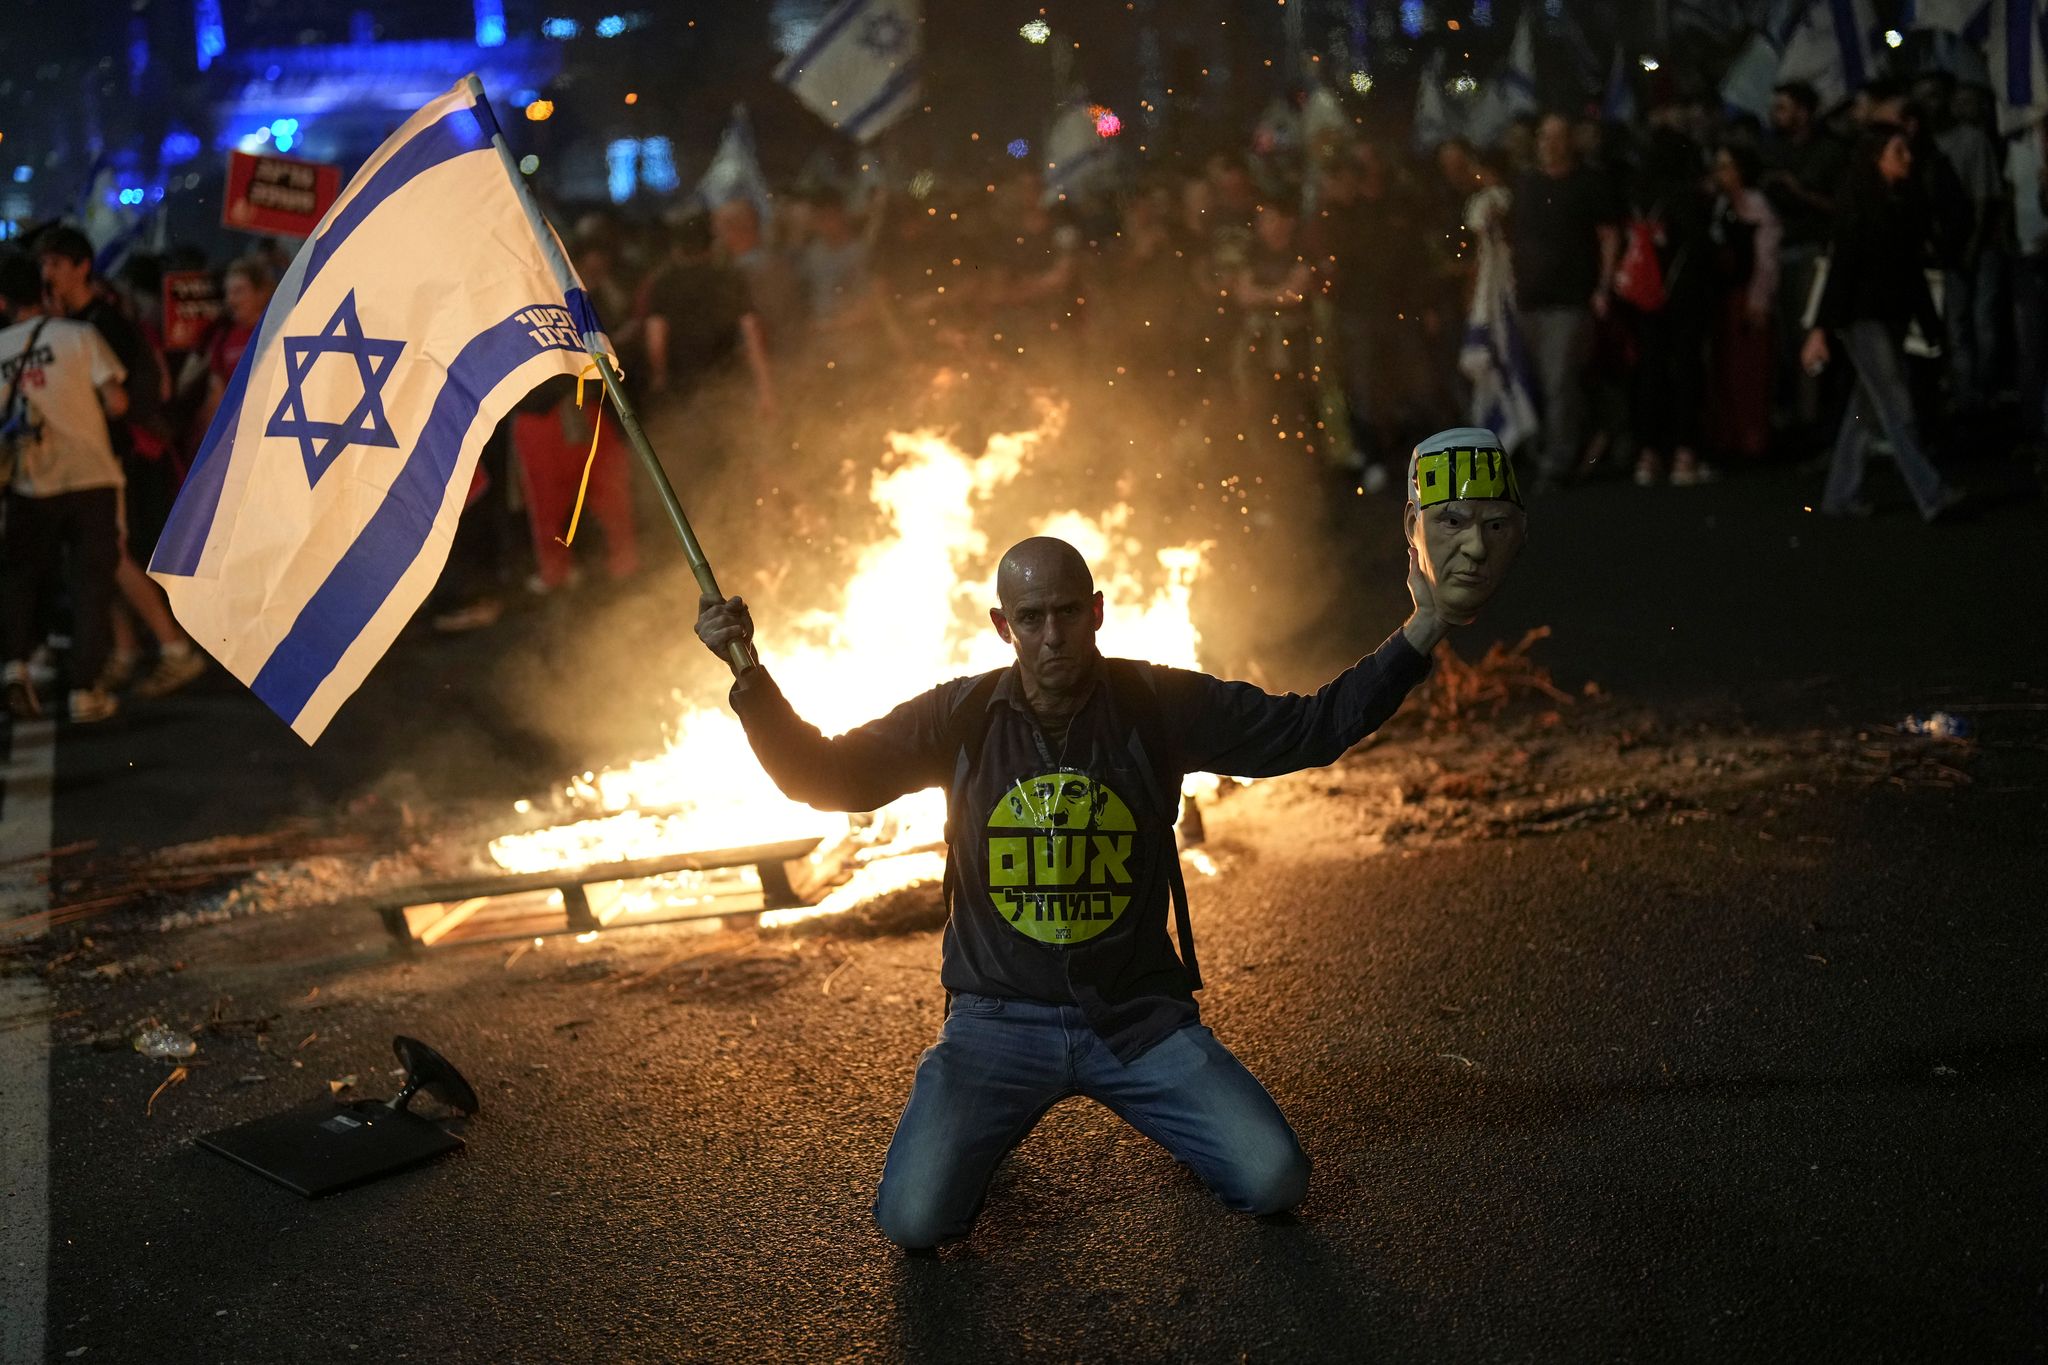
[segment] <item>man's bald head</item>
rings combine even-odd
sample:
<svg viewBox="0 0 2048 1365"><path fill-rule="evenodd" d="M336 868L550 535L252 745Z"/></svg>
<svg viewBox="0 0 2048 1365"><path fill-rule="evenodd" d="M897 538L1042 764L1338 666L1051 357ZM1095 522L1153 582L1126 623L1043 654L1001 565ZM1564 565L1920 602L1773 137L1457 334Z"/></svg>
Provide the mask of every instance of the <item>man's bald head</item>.
<svg viewBox="0 0 2048 1365"><path fill-rule="evenodd" d="M998 601L1008 609L1027 591L1057 586L1075 590L1084 597L1093 595L1092 574L1084 558L1071 544L1053 537L1038 536L1025 539L1012 547L1002 556L997 575Z"/></svg>
<svg viewBox="0 0 2048 1365"><path fill-rule="evenodd" d="M1034 537L1018 543L1003 555L996 580L1000 606L989 609L990 619L1001 638L1015 649L1027 699L1042 714L1077 707L1090 691L1099 657L1093 639L1103 620L1103 599L1095 589L1087 563L1072 545L1051 537Z"/></svg>

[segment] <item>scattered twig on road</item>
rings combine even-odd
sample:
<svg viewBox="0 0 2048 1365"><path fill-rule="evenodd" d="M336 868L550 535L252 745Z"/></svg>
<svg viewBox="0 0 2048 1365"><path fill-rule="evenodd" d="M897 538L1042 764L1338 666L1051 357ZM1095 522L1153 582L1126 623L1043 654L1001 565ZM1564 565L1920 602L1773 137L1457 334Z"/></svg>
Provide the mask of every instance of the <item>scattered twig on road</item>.
<svg viewBox="0 0 2048 1365"><path fill-rule="evenodd" d="M829 973L821 984L821 993L827 995L831 993L832 983L836 978L857 956L857 952L849 952L847 956Z"/></svg>
<svg viewBox="0 0 2048 1365"><path fill-rule="evenodd" d="M157 1099L169 1088L185 1081L190 1073L188 1067L181 1065L173 1070L151 1095L146 1105L146 1117L153 1116L153 1106Z"/></svg>
<svg viewBox="0 0 2048 1365"><path fill-rule="evenodd" d="M97 840L86 840L49 849L47 852L23 854L0 860L0 868L7 868L35 862L45 858L53 860L89 851L97 847Z"/></svg>

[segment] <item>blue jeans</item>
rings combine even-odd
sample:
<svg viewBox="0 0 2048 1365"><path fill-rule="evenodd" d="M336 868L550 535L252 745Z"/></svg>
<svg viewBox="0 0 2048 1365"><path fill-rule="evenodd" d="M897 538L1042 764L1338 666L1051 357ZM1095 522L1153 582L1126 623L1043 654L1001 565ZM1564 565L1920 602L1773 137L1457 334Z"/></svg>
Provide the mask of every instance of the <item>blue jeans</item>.
<svg viewBox="0 0 2048 1365"><path fill-rule="evenodd" d="M1836 337L1853 365L1856 381L1842 420L1822 501L1822 511L1836 515L1849 509L1861 491L1868 447L1876 426L1891 444L1897 466L1924 518L1933 515L1947 489L1921 446L1910 392L1900 359L1900 345L1886 325L1872 321L1857 321L1840 329Z"/></svg>
<svg viewBox="0 0 2048 1365"><path fill-rule="evenodd" d="M1593 357L1594 327L1590 306L1524 308L1520 316L1523 334L1540 389L1541 421L1538 462L1539 472L1554 479L1566 479L1575 471L1585 436L1589 371Z"/></svg>
<svg viewBox="0 0 2048 1365"><path fill-rule="evenodd" d="M1966 416L1980 416L1990 407L2001 334L1999 311L2009 302L2003 256L1986 249L1970 271L1952 267L1946 271L1944 309L1950 370L1957 409Z"/></svg>
<svg viewBox="0 0 2048 1365"><path fill-rule="evenodd" d="M1099 1101L1193 1170L1226 1206L1243 1213L1268 1214L1291 1209L1305 1194L1310 1162L1273 1100L1236 1058L1199 1023L1184 1027L1126 1065L1090 1030L1079 1007L957 993L937 1042L923 1054L886 1160L873 1214L886 1237L905 1249L924 1249L968 1235L996 1167L1056 1102L1077 1094Z"/></svg>
<svg viewBox="0 0 2048 1365"><path fill-rule="evenodd" d="M2020 431L2023 439L2040 440L2048 436L2048 254L2026 254L2015 259L2013 277L2014 332L2020 407Z"/></svg>

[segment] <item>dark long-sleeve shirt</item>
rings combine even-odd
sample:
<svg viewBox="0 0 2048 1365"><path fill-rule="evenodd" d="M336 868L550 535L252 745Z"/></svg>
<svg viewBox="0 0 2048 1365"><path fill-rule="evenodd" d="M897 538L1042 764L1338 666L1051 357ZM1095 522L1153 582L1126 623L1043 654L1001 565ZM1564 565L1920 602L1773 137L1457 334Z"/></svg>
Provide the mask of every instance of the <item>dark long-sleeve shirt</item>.
<svg viewBox="0 0 2048 1365"><path fill-rule="evenodd" d="M1940 338L1943 332L1925 280L1925 217L1909 189L1859 203L1846 201L1833 229L1828 275L1816 318L1817 325L1835 330L1860 321L1879 321L1902 335L1910 323L1918 321L1928 339Z"/></svg>
<svg viewBox="0 0 2048 1365"><path fill-rule="evenodd" d="M914 790L938 785L948 791L951 877L956 893L943 940L941 980L947 990L1079 1005L1098 1034L1127 1062L1197 1017L1191 978L1172 948L1167 922L1179 775L1197 771L1256 778L1329 764L1386 720L1428 670L1429 662L1398 633L1311 696L1269 694L1253 686L1180 669L1152 667L1156 734L1171 752L1139 758L1139 718L1121 714L1114 690L1099 682L1056 744L1032 715L1014 665L979 693L975 677L945 683L838 737L829 739L799 717L764 670L750 670L732 689L732 703L764 768L784 794L822 810L872 810ZM963 772L966 733L983 734L978 761ZM977 695L988 696L984 716L964 716L959 709ZM1172 790L1161 792L1153 769L1174 775Z"/></svg>

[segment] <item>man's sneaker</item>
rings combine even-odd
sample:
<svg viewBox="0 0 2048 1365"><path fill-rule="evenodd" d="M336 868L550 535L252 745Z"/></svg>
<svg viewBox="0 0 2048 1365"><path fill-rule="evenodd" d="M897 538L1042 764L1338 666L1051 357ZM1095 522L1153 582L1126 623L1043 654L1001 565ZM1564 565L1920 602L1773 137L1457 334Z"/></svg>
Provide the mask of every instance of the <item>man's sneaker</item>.
<svg viewBox="0 0 2048 1365"><path fill-rule="evenodd" d="M1922 514L1925 521L1931 524L1944 521L1961 519L1961 514L1969 500L1966 490L1951 485L1945 488L1932 508L1924 510Z"/></svg>
<svg viewBox="0 0 2048 1365"><path fill-rule="evenodd" d="M1700 461L1694 452L1684 451L1675 457L1670 476L1670 484L1679 487L1690 487L1715 481L1718 475L1712 467Z"/></svg>
<svg viewBox="0 0 2048 1365"><path fill-rule="evenodd" d="M88 689L74 689L69 695L68 711L69 719L76 724L89 724L104 721L116 715L119 709L118 702L114 696L98 688Z"/></svg>
<svg viewBox="0 0 2048 1365"><path fill-rule="evenodd" d="M8 712L16 719L26 720L41 716L40 702L26 663L17 661L6 663L2 674Z"/></svg>
<svg viewBox="0 0 2048 1365"><path fill-rule="evenodd" d="M99 689L111 692L118 692L127 686L133 679L139 663L139 656L131 651L117 651L110 655L100 674L96 685Z"/></svg>
<svg viewBox="0 0 2048 1365"><path fill-rule="evenodd" d="M1633 482L1640 487L1650 487L1655 485L1662 479L1662 468L1660 459L1654 452L1644 451L1639 457L1633 473Z"/></svg>
<svg viewBox="0 0 2048 1365"><path fill-rule="evenodd" d="M47 644L36 646L27 663L27 675L32 685L38 689L48 689L58 681L59 671L54 660L53 649Z"/></svg>
<svg viewBox="0 0 2048 1365"><path fill-rule="evenodd" d="M500 599L494 596L479 599L469 605L436 615L431 622L437 632L447 634L461 633L488 627L496 623L503 616L504 606Z"/></svg>
<svg viewBox="0 0 2048 1365"><path fill-rule="evenodd" d="M181 649L168 648L163 651L151 673L135 687L137 697L152 699L163 697L184 687L202 675L207 669L206 661L196 648L187 645Z"/></svg>

